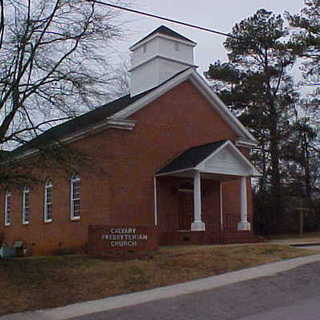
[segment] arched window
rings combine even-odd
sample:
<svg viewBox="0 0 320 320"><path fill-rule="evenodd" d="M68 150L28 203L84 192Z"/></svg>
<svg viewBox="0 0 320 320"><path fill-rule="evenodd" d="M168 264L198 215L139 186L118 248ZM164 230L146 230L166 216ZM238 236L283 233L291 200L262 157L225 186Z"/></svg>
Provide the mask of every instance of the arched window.
<svg viewBox="0 0 320 320"><path fill-rule="evenodd" d="M44 194L44 222L48 223L53 221L53 185L51 180L48 180L45 185Z"/></svg>
<svg viewBox="0 0 320 320"><path fill-rule="evenodd" d="M30 218L30 190L28 186L26 186L23 188L22 195L22 223L25 224L29 224Z"/></svg>
<svg viewBox="0 0 320 320"><path fill-rule="evenodd" d="M71 209L71 220L79 220L80 218L80 176L78 175L74 175L71 177L70 184L70 201Z"/></svg>
<svg viewBox="0 0 320 320"><path fill-rule="evenodd" d="M11 193L8 189L5 194L5 212L4 216L5 220L5 226L7 226L11 225L11 200L12 198Z"/></svg>

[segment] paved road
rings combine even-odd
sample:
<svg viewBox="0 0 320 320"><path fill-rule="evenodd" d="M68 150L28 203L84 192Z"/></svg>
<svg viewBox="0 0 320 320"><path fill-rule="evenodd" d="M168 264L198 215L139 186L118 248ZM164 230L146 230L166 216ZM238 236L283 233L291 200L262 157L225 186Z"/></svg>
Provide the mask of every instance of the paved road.
<svg viewBox="0 0 320 320"><path fill-rule="evenodd" d="M299 267L289 271L280 273L274 276L261 278L242 282L210 290L147 303L129 307L73 318L73 320L104 320L108 319L117 320L146 320L213 320L217 319L222 320L299 320L320 320L320 262L316 262Z"/></svg>
<svg viewBox="0 0 320 320"><path fill-rule="evenodd" d="M316 320L320 318L319 313L319 305L320 297L317 296L312 298L302 300L292 305L287 306L274 309L270 311L266 311L259 314L255 314L241 319L239 320L280 320L278 319L285 320Z"/></svg>

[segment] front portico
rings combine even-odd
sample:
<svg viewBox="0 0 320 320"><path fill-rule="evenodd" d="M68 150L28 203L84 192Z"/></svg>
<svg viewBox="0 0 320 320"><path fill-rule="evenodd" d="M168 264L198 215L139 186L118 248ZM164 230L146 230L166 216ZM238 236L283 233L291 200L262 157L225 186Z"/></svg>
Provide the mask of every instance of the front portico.
<svg viewBox="0 0 320 320"><path fill-rule="evenodd" d="M192 205L192 213L190 225L183 224L184 231L195 232L221 232L225 231L224 220L226 217L223 201L223 184L232 181L239 181L239 188L234 195L234 201L239 203L239 207L233 217L238 217L237 227L237 231L250 231L251 227L248 217L248 196L247 187L250 177L260 175L251 163L230 140L225 140L191 148L181 154L170 162L157 173L155 186L162 190L156 202L157 221L160 230L165 232L167 227L172 231L173 225L176 224L176 231L182 231L179 224L175 223L173 210L167 218L163 211L163 206L162 202L170 201L172 207L175 207L173 195L175 189L176 199L183 192L189 194L189 201ZM162 220L172 220L171 224L166 226L166 221ZM179 206L176 206L177 215L179 218ZM172 190L170 194L163 189L168 189ZM168 184L169 178L172 184Z"/></svg>

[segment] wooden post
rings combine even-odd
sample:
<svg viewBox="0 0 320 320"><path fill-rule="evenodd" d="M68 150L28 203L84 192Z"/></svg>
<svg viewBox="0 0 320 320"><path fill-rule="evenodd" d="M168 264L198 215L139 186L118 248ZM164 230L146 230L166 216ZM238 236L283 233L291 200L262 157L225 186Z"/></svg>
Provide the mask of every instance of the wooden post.
<svg viewBox="0 0 320 320"><path fill-rule="evenodd" d="M304 213L303 208L300 208L299 214L300 214L299 232L299 235L302 236L303 236L304 224Z"/></svg>
<svg viewBox="0 0 320 320"><path fill-rule="evenodd" d="M305 211L303 200L301 197L299 203L300 205L298 213L299 211L299 236L303 237L304 225L304 209Z"/></svg>

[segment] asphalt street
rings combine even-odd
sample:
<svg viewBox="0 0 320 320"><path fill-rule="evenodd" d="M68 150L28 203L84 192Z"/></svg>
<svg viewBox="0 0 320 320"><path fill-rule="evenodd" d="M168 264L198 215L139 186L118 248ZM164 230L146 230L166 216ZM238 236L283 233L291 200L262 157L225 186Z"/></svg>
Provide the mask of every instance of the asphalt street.
<svg viewBox="0 0 320 320"><path fill-rule="evenodd" d="M135 306L118 309L72 318L74 320L104 320L108 319L117 320L140 320L144 319L153 320L209 320L273 320L277 319L286 320L320 320L320 261L299 267L295 269L277 274L273 276L260 278L241 282L214 289L141 304Z"/></svg>

